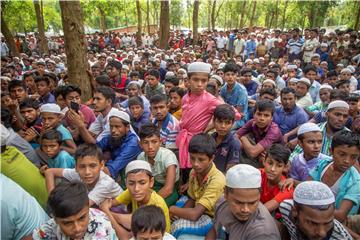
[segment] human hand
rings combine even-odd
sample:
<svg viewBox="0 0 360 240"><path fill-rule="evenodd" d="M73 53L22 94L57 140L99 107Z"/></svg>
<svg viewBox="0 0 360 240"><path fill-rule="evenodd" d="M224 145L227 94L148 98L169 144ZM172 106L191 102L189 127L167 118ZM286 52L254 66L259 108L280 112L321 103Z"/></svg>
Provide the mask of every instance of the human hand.
<svg viewBox="0 0 360 240"><path fill-rule="evenodd" d="M109 199L105 199L100 205L101 206L99 206L102 211L105 212L109 211L112 206L112 199L108 198Z"/></svg>
<svg viewBox="0 0 360 240"><path fill-rule="evenodd" d="M24 137L27 141L31 141L39 135L39 133L32 127L30 128L29 128L25 131L24 136Z"/></svg>
<svg viewBox="0 0 360 240"><path fill-rule="evenodd" d="M279 188L280 186L281 191L288 190L289 190L294 187L295 182L294 179L290 178L287 178L287 179L279 183Z"/></svg>
<svg viewBox="0 0 360 240"><path fill-rule="evenodd" d="M84 118L81 112L78 113L73 110L74 109L69 109L67 113L68 118L72 125L76 126L77 127L83 127L85 126L84 119Z"/></svg>
<svg viewBox="0 0 360 240"><path fill-rule="evenodd" d="M45 171L48 169L48 165L45 165L40 168L40 173L43 175L45 175Z"/></svg>

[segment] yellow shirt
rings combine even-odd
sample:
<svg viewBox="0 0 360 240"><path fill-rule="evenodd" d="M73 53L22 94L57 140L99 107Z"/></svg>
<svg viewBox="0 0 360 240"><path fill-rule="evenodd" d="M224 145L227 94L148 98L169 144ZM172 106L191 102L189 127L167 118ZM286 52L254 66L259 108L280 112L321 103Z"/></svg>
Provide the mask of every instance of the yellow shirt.
<svg viewBox="0 0 360 240"><path fill-rule="evenodd" d="M176 118L176 119L180 121L181 119L182 113L182 109L180 108L179 110L171 114Z"/></svg>
<svg viewBox="0 0 360 240"><path fill-rule="evenodd" d="M189 181L188 196L194 199L196 204L200 204L206 208L205 213L214 218L215 210L215 205L218 199L220 198L224 191L225 183L225 177L222 172L218 170L214 163L213 165L206 177L205 177L201 183L199 183L196 177L196 173L192 169L190 173Z"/></svg>
<svg viewBox="0 0 360 240"><path fill-rule="evenodd" d="M171 225L168 208L163 198L154 191L150 190L152 191L149 201L146 205L154 205L160 207L163 211L165 216L166 224L166 232L170 232L170 225ZM120 195L116 197L116 201L120 204L129 205L131 202L132 206L132 210L133 212L139 207L137 202L132 200L130 192L126 190L120 194Z"/></svg>

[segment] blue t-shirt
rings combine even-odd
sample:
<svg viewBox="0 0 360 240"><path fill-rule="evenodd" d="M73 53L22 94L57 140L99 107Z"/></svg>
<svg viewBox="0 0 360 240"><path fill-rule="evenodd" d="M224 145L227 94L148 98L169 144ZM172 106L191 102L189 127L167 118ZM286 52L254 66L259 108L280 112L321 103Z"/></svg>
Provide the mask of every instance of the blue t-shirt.
<svg viewBox="0 0 360 240"><path fill-rule="evenodd" d="M61 150L54 159L48 159L48 167L51 168L75 168L75 159L67 152L63 150Z"/></svg>
<svg viewBox="0 0 360 240"><path fill-rule="evenodd" d="M283 108L284 107L277 107L274 114L273 119L274 122L277 123L283 135L294 129L300 125L307 122L309 118L308 115L302 108L295 105L291 112L285 112Z"/></svg>
<svg viewBox="0 0 360 240"><path fill-rule="evenodd" d="M59 132L60 132L62 139L62 141L71 140L73 140L72 136L69 130L66 128L61 124L55 129Z"/></svg>

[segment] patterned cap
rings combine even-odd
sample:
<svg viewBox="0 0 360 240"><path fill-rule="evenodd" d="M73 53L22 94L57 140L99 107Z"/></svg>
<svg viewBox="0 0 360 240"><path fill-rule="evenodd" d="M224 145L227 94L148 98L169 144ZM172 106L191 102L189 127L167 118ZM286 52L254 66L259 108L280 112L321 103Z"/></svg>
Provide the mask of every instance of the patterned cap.
<svg viewBox="0 0 360 240"><path fill-rule="evenodd" d="M295 188L295 190L293 196L294 201L299 204L302 204L312 206L327 205L332 204L335 202L335 198L333 193L329 187L325 184L321 182L315 181L306 181L301 183Z"/></svg>

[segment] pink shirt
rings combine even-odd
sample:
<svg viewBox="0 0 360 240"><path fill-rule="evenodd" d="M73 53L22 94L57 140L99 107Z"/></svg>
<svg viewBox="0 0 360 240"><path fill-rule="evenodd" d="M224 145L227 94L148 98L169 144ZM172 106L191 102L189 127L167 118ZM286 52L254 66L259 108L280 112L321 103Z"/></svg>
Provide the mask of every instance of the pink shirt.
<svg viewBox="0 0 360 240"><path fill-rule="evenodd" d="M93 110L87 106L83 104L81 104L79 109L82 114L84 117L84 121L86 124L87 129L91 124L92 123L96 120L96 117ZM66 127L67 126L69 126L69 122L66 114L64 119Z"/></svg>

